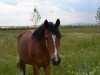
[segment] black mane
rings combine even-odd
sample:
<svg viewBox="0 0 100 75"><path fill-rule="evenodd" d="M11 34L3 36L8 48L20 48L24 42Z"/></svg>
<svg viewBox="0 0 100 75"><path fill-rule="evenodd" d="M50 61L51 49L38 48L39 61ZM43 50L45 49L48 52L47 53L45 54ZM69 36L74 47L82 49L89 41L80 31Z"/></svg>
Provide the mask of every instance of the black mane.
<svg viewBox="0 0 100 75"><path fill-rule="evenodd" d="M38 27L32 35L34 37L38 40L44 39L43 38L45 34L45 28L43 24L39 27ZM48 22L48 26L47 30L49 31L53 34L60 38L61 38L61 35L57 27L55 27L55 26L52 22Z"/></svg>

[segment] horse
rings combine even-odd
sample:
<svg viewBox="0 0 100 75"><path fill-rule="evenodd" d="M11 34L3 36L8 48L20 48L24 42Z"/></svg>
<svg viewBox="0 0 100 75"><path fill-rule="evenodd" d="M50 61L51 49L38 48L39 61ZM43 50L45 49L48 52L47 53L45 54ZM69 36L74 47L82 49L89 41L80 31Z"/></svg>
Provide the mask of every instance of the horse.
<svg viewBox="0 0 100 75"><path fill-rule="evenodd" d="M51 62L54 66L58 66L59 65L61 61L61 57L59 55L60 40L61 36L60 32L58 28L60 25L60 21L61 20L57 19L55 24L51 22L48 22L48 20L45 20L43 24L39 26L36 30L32 31L33 30L26 30L21 32L18 37L18 51L19 59L18 66L22 75L25 75L26 73L26 64L32 65L33 73L35 75L40 75L39 70L42 66L45 72L45 75L50 75L50 64Z"/></svg>

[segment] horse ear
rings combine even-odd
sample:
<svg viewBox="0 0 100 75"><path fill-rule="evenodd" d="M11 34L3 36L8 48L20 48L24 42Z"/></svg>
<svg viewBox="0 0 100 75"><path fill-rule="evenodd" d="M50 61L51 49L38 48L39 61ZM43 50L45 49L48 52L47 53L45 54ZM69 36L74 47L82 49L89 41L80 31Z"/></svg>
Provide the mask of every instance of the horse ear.
<svg viewBox="0 0 100 75"><path fill-rule="evenodd" d="M44 26L47 30L48 26L48 23L47 18L44 22Z"/></svg>
<svg viewBox="0 0 100 75"><path fill-rule="evenodd" d="M57 19L55 25L55 27L59 27L60 25L60 21L61 20Z"/></svg>

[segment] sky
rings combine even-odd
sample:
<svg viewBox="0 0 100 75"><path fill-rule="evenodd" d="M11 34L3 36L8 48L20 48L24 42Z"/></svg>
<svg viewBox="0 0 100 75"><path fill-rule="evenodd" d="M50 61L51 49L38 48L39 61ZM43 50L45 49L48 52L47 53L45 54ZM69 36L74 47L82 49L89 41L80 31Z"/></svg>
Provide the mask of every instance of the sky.
<svg viewBox="0 0 100 75"><path fill-rule="evenodd" d="M53 21L51 22L55 23L56 19L60 19L61 23L61 25L70 24L82 23L86 24L91 23L91 24L96 23L95 17L97 8L100 6L100 1L98 0L0 0L0 26L30 26L34 25L34 22L31 21L33 9L35 4L41 16L41 19L38 24L40 24L44 22L44 20Z"/></svg>

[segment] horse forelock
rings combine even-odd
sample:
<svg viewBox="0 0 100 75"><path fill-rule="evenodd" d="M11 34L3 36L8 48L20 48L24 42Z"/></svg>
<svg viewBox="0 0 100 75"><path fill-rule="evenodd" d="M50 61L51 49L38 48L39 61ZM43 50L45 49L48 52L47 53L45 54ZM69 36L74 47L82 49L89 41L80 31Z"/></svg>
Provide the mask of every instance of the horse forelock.
<svg viewBox="0 0 100 75"><path fill-rule="evenodd" d="M43 24L41 26L36 29L32 35L34 36L32 37L34 37L38 40L40 40L44 38L45 32L45 28ZM56 28L54 24L52 22L48 22L48 26L47 30L49 31L53 34L60 38L61 38L61 35L58 29L59 28Z"/></svg>
<svg viewBox="0 0 100 75"><path fill-rule="evenodd" d="M61 35L57 27L55 27L55 25L51 22L49 22L48 30L53 34L60 38L61 36Z"/></svg>

